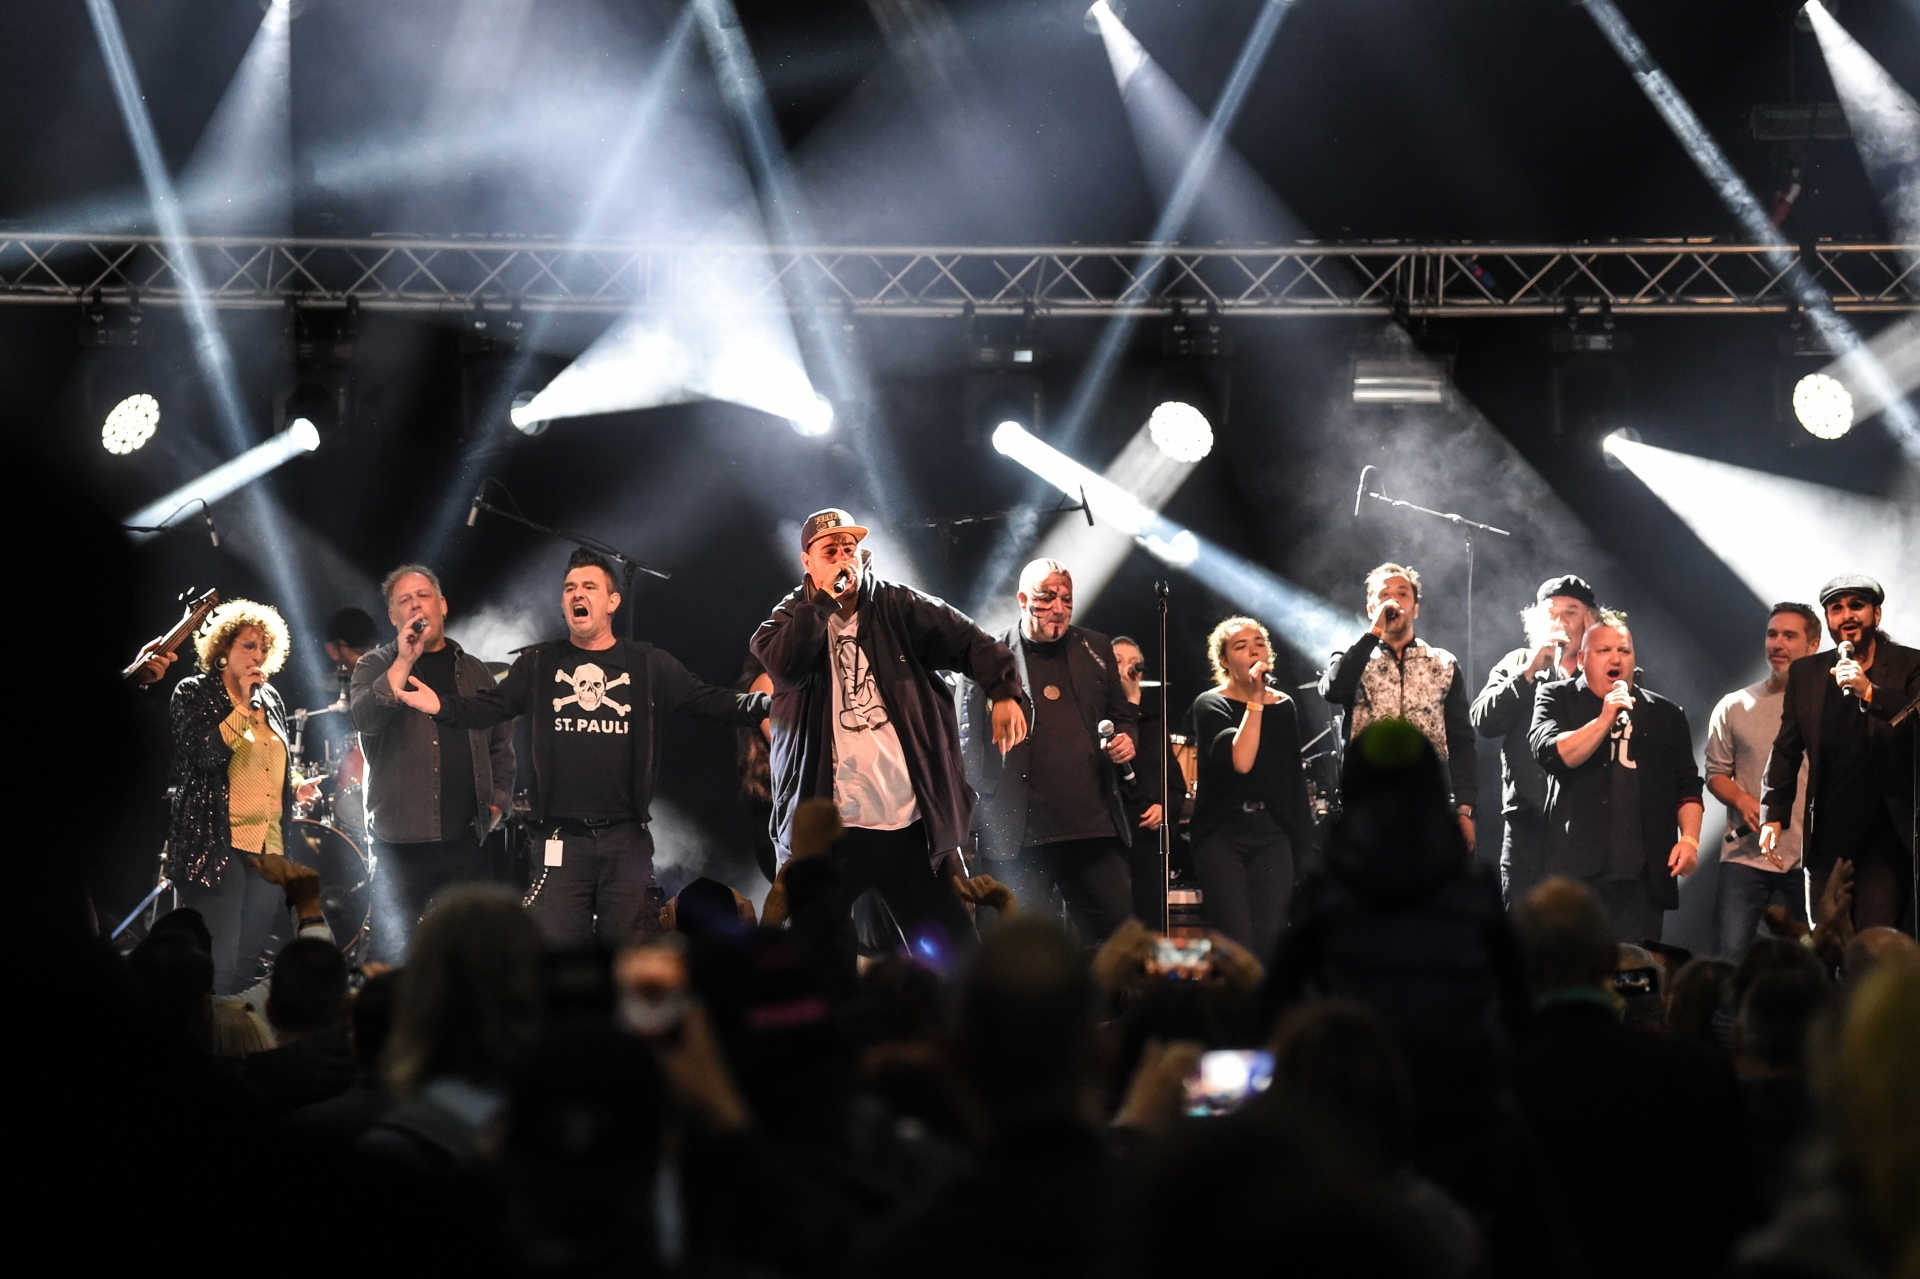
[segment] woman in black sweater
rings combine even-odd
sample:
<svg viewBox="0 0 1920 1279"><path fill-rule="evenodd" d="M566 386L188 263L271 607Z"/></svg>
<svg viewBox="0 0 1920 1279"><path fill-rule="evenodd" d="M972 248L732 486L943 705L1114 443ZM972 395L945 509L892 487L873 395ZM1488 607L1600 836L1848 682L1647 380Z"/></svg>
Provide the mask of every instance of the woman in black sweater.
<svg viewBox="0 0 1920 1279"><path fill-rule="evenodd" d="M1192 714L1198 773L1191 829L1193 857L1209 921L1221 932L1264 958L1271 955L1286 921L1295 873L1295 850L1304 848L1311 832L1295 702L1265 682L1273 661L1267 628L1249 617L1232 617L1215 626L1207 645L1217 687L1197 697Z"/></svg>

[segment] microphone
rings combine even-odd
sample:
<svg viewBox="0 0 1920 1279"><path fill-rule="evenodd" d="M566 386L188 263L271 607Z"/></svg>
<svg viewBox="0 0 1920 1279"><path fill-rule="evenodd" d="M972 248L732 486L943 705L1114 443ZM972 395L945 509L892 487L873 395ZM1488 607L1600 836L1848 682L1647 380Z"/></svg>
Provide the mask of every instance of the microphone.
<svg viewBox="0 0 1920 1279"><path fill-rule="evenodd" d="M834 578L833 593L837 595L845 590L850 580L850 569L844 568Z"/></svg>
<svg viewBox="0 0 1920 1279"><path fill-rule="evenodd" d="M472 500L466 520L467 527L475 527L484 497L484 487Z"/></svg>
<svg viewBox="0 0 1920 1279"><path fill-rule="evenodd" d="M203 518L211 545L215 548L220 547L220 540L209 508L203 504Z"/></svg>
<svg viewBox="0 0 1920 1279"><path fill-rule="evenodd" d="M1567 648L1565 640L1553 646L1553 677L1559 680L1561 672L1567 669Z"/></svg>
<svg viewBox="0 0 1920 1279"><path fill-rule="evenodd" d="M1095 727L1100 739L1101 750L1105 750L1116 734L1116 726L1111 719L1101 719ZM1117 765L1123 779L1129 784L1135 783L1135 772L1130 761Z"/></svg>
<svg viewBox="0 0 1920 1279"><path fill-rule="evenodd" d="M1855 646L1851 641L1841 641L1837 647L1837 655L1842 660L1854 660ZM1858 694L1855 689L1850 686L1845 686L1842 690L1844 695L1854 699L1862 712L1866 711L1866 704L1859 700Z"/></svg>
<svg viewBox="0 0 1920 1279"><path fill-rule="evenodd" d="M418 635L422 633L427 627L427 622L425 618L417 618L410 624L410 629L413 634Z"/></svg>
<svg viewBox="0 0 1920 1279"><path fill-rule="evenodd" d="M1375 467L1369 464L1363 467L1356 490L1353 516L1358 517L1365 492L1366 477Z"/></svg>

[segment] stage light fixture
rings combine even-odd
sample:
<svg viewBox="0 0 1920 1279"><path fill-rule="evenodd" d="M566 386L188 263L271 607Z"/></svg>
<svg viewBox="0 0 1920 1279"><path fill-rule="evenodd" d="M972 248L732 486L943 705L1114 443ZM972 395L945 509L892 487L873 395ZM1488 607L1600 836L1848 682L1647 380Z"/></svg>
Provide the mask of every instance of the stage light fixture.
<svg viewBox="0 0 1920 1279"><path fill-rule="evenodd" d="M137 393L122 400L107 414L102 427L102 445L108 452L117 455L127 455L139 449L154 435L160 416L160 407L156 397L146 393Z"/></svg>
<svg viewBox="0 0 1920 1279"><path fill-rule="evenodd" d="M523 391L513 397L510 408L509 420L516 429L529 437L541 435L550 427L551 420L529 416L525 411L533 403L539 393L535 391Z"/></svg>
<svg viewBox="0 0 1920 1279"><path fill-rule="evenodd" d="M1197 463L1209 454L1214 442L1213 430L1205 415L1190 404L1178 401L1166 401L1157 406L1149 417L1148 426L1151 437L1162 453L1176 462Z"/></svg>
<svg viewBox="0 0 1920 1279"><path fill-rule="evenodd" d="M314 451L320 444L320 431L310 419L302 417L291 421L285 430L129 515L123 523L131 528L148 528L162 524L190 503L202 501L212 504L250 484L298 455ZM133 533L136 542L154 536L152 532Z"/></svg>
<svg viewBox="0 0 1920 1279"><path fill-rule="evenodd" d="M816 393L812 405L799 416L790 419L794 430L802 436L815 437L826 435L831 429L835 416L834 406L825 397Z"/></svg>
<svg viewBox="0 0 1920 1279"><path fill-rule="evenodd" d="M1420 405L1439 405L1445 402L1450 373L1445 362L1416 358L1358 358L1354 361L1351 388L1352 403L1359 404Z"/></svg>
<svg viewBox="0 0 1920 1279"><path fill-rule="evenodd" d="M1792 405L1796 418L1809 433L1823 440L1836 440L1846 435L1854 424L1854 407L1852 395L1838 379L1823 373L1811 373L1799 379L1792 392Z"/></svg>

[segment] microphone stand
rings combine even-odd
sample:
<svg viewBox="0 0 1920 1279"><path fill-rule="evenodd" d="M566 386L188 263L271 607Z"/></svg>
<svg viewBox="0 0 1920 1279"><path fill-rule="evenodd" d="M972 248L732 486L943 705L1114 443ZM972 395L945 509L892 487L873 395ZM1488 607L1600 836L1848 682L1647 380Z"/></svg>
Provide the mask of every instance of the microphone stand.
<svg viewBox="0 0 1920 1279"><path fill-rule="evenodd" d="M626 637L633 640L637 605L632 593L636 573L642 572L662 580L669 580L672 576L669 571L647 565L604 542L586 535L540 524L515 511L503 508L476 496L472 509L505 518L535 531L599 553L621 566L623 577L622 594L626 617Z"/></svg>
<svg viewBox="0 0 1920 1279"><path fill-rule="evenodd" d="M1161 934L1171 935L1170 905L1172 832L1177 817L1171 794L1172 751L1167 741L1173 727L1170 715L1168 669L1168 636L1169 582L1156 580L1154 586L1158 607L1159 655L1159 695L1161 706L1160 786L1162 797L1162 819L1159 832L1159 854L1161 874Z"/></svg>
<svg viewBox="0 0 1920 1279"><path fill-rule="evenodd" d="M1443 512L1405 501L1391 498L1378 491L1366 491L1365 486L1366 470L1374 469L1370 467L1362 472L1361 496L1383 502L1391 507L1400 508L1452 523L1461 529L1464 538L1468 567L1467 616L1465 669L1470 672L1476 669L1473 662L1474 588L1474 573L1475 563L1473 531L1477 530L1505 537L1512 536L1509 531L1450 512ZM1359 497L1355 505L1357 513Z"/></svg>

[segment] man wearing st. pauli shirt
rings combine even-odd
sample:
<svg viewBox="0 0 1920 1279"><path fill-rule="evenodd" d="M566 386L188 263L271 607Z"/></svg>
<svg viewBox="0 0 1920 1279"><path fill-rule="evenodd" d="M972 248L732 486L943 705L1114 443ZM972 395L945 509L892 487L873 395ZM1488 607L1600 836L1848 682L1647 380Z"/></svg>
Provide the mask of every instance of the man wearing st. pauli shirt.
<svg viewBox="0 0 1920 1279"><path fill-rule="evenodd" d="M1133 841L1120 779L1136 757L1137 707L1127 699L1114 648L1105 635L1073 625L1073 581L1067 565L1043 558L1022 568L1016 598L1021 621L998 638L1012 651L1026 692L1029 738L1003 756L981 750L975 776L982 798L978 825L988 854L1012 865L1016 893L1039 905L1058 887L1075 930L1088 942L1102 941L1134 911L1129 866Z"/></svg>
<svg viewBox="0 0 1920 1279"><path fill-rule="evenodd" d="M533 776L530 819L540 838L532 911L553 946L567 948L613 943L658 924L649 809L658 768L659 718L671 710L727 725L755 724L767 714L768 698L705 684L663 649L615 636L612 620L621 602L610 562L583 548L571 556L560 599L569 636L525 649L498 687L446 699L410 675L420 647L420 636L403 629L400 650L386 676L396 698L450 727L483 728L526 713L529 720Z"/></svg>
<svg viewBox="0 0 1920 1279"><path fill-rule="evenodd" d="M803 799L832 798L846 831L829 855L849 899L876 888L898 927L916 946L964 945L972 924L939 866L969 838L975 794L966 777L954 695L939 671L952 671L981 684L991 702L992 741L1004 752L1025 738L1027 727L1014 660L1007 648L945 602L875 576L862 542L870 532L842 508L826 508L807 517L799 537L803 583L781 601L751 639L751 650L774 682L772 715L773 837L782 864L793 856L793 819Z"/></svg>
<svg viewBox="0 0 1920 1279"><path fill-rule="evenodd" d="M1844 858L1853 864L1853 915L1856 928L1914 926L1906 911L1911 898L1914 728L1909 723L1895 729L1889 721L1920 694L1920 651L1894 642L1879 630L1885 593L1879 581L1861 574L1842 574L1823 586L1818 597L1837 648L1798 659L1788 669L1780 727L1767 765L1763 797L1762 852L1775 852L1783 830L1799 817L1809 901L1818 901L1836 861ZM1795 813L1801 759L1810 761L1807 795Z"/></svg>
<svg viewBox="0 0 1920 1279"><path fill-rule="evenodd" d="M1660 941L1666 910L1678 908L1677 880L1696 869L1703 812L1702 779L1694 760L1691 734L1684 711L1674 702L1637 685L1633 639L1623 614L1604 611L1583 637L1581 673L1573 679L1545 684L1536 694L1531 740L1536 759L1548 776L1546 874L1582 881L1595 892L1607 908L1617 942Z"/></svg>

